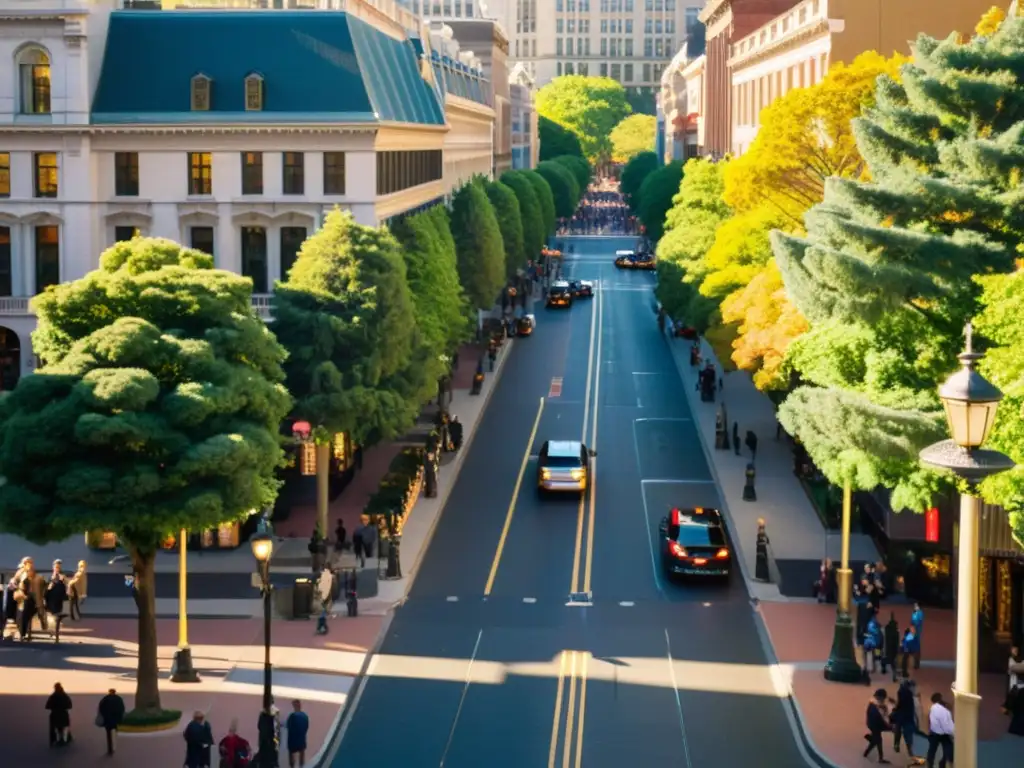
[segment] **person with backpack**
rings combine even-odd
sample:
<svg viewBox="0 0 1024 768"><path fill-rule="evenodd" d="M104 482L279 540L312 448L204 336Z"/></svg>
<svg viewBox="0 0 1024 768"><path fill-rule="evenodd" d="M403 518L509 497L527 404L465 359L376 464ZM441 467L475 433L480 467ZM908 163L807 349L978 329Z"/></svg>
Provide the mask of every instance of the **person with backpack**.
<svg viewBox="0 0 1024 768"><path fill-rule="evenodd" d="M250 744L238 734L238 719L233 719L230 724L228 734L219 742L220 768L248 768L251 763L252 754Z"/></svg>
<svg viewBox="0 0 1024 768"><path fill-rule="evenodd" d="M872 611L865 632L863 650L864 648L864 673L865 677L876 670L879 655L884 643L882 631L878 623L876 615Z"/></svg>

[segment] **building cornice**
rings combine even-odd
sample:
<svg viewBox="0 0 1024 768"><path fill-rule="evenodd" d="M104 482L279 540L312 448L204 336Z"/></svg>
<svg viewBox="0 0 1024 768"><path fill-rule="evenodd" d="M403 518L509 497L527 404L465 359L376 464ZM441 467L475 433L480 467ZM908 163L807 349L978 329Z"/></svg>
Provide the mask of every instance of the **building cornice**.
<svg viewBox="0 0 1024 768"><path fill-rule="evenodd" d="M728 65L733 72L740 68L753 65L775 57L781 53L798 47L814 39L824 37L830 34L832 25L828 18L823 18L815 22L807 25L785 36L771 40L751 51L732 55L728 60ZM738 46L732 45L733 50Z"/></svg>
<svg viewBox="0 0 1024 768"><path fill-rule="evenodd" d="M495 118L495 112L493 108L487 105L449 93L445 95L445 109L446 115L450 109L484 121L493 121Z"/></svg>
<svg viewBox="0 0 1024 768"><path fill-rule="evenodd" d="M292 135L313 134L352 135L373 135L385 123L354 125L259 125L249 124L227 125L136 125L129 124L115 125L55 125L51 124L39 125L26 124L0 125L0 134L93 135L127 134L136 135L220 135L243 134ZM425 131L445 131L448 127L442 126L416 126Z"/></svg>
<svg viewBox="0 0 1024 768"><path fill-rule="evenodd" d="M730 10L732 0L707 0L704 6L698 15L698 19L708 27L712 26L716 22Z"/></svg>

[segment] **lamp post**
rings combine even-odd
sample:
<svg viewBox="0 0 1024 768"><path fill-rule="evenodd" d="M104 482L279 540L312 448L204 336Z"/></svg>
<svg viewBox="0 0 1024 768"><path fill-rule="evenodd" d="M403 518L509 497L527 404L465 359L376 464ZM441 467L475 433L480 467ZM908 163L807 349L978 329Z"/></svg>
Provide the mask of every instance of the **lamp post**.
<svg viewBox="0 0 1024 768"><path fill-rule="evenodd" d="M170 680L177 683L200 683L200 678L194 666L188 639L187 624L187 529L180 529L178 537L179 561L179 643L172 662Z"/></svg>
<svg viewBox="0 0 1024 768"><path fill-rule="evenodd" d="M1014 461L1000 452L981 448L991 431L1002 393L974 369L982 355L972 350L972 326L965 326L966 350L958 356L962 367L939 388L939 397L943 404L952 439L933 444L920 452L920 461L927 466L952 472L966 483L968 492L961 494L959 530L957 605L957 646L956 675L953 688L956 715L954 741L956 750L957 768L977 768L977 749L979 710L981 698L978 694L979 528L981 502L976 493L977 485L987 477L1014 468Z"/></svg>
<svg viewBox="0 0 1024 768"><path fill-rule="evenodd" d="M273 538L265 533L258 533L250 539L252 551L256 560L261 584L261 596L263 601L264 621L264 665L263 688L263 707L259 720L259 765L268 767L277 767L277 746L271 712L272 702L271 625L271 602L272 588L269 577L269 569L273 546Z"/></svg>
<svg viewBox="0 0 1024 768"><path fill-rule="evenodd" d="M857 683L862 682L862 670L857 660L854 645L854 623L852 615L852 572L849 563L852 496L852 486L848 482L844 484L841 547L841 566L837 573L837 607L832 646L829 658L824 668L824 679L836 682Z"/></svg>

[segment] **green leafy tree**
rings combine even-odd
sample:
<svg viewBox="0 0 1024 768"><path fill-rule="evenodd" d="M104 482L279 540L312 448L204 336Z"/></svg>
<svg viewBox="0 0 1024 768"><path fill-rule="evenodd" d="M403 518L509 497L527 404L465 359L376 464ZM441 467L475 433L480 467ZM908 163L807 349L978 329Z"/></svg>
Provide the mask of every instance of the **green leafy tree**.
<svg viewBox="0 0 1024 768"><path fill-rule="evenodd" d="M460 188L453 196L451 207L451 228L455 240L459 277L464 290L473 308L480 310L488 310L494 306L505 280L505 255L500 227L495 212L480 181L475 179Z"/></svg>
<svg viewBox="0 0 1024 768"><path fill-rule="evenodd" d="M32 343L43 364L0 403L0 472L6 481L0 488L0 527L39 543L59 541L87 530L113 530L130 555L135 578L133 595L138 611L138 651L134 718L161 716L155 604L155 558L165 537L182 529L198 531L246 518L255 510L273 503L279 486L274 473L284 460L277 431L291 405L281 365L286 353L251 308L252 280L213 268L212 257L166 240L139 238L113 246L101 255L99 269L76 281L52 287L32 301L39 322Z"/></svg>
<svg viewBox="0 0 1024 768"><path fill-rule="evenodd" d="M557 220L555 201L551 187L546 179L535 170L524 170L520 172L532 186L539 205L544 225L543 231L545 239L555 233Z"/></svg>
<svg viewBox="0 0 1024 768"><path fill-rule="evenodd" d="M535 102L538 115L566 128L576 135L580 142L585 156L594 163L605 162L611 155L610 131L631 111L623 86L612 78L568 75L557 77L538 91Z"/></svg>
<svg viewBox="0 0 1024 768"><path fill-rule="evenodd" d="M620 190L634 214L638 209L640 200L639 193L643 184L647 177L661 166L661 162L654 152L641 152L630 159L623 169L620 179Z"/></svg>
<svg viewBox="0 0 1024 768"><path fill-rule="evenodd" d="M536 172L547 181L553 196L557 218L568 218L572 216L579 202L580 190L575 177L563 164L548 161L539 164Z"/></svg>
<svg viewBox="0 0 1024 768"><path fill-rule="evenodd" d="M655 115L657 110L654 89L649 87L636 87L627 89L627 100L634 113L651 115Z"/></svg>
<svg viewBox="0 0 1024 768"><path fill-rule="evenodd" d="M550 160L560 156L577 156L582 158L584 155L580 140L574 132L546 117L538 115L538 139L540 144L539 155L540 161Z"/></svg>
<svg viewBox="0 0 1024 768"><path fill-rule="evenodd" d="M902 84L885 75L879 77L875 108L853 123L857 146L867 164L871 181L833 178L826 183L824 201L805 215L806 237L773 233L773 250L790 299L811 324L810 332L792 342L787 355L807 385L857 394L846 403L849 409L862 408L860 416L847 418L833 437L837 444L855 444L857 429L882 419L876 408L903 412L900 418L916 420L919 426L907 435L932 435L925 426L941 422L936 387L954 367L964 323L975 311L979 290L971 275L1010 272L1024 228L1020 180L1024 167L1019 148L1022 136L1024 19L1007 21L996 33L961 43L955 35L941 42L921 35L914 45L914 62L902 69ZM920 466L916 455L925 442L908 438L901 443L903 455L873 464L870 452L859 457L858 477L885 477L893 492L893 508L925 509L943 479ZM790 410L794 426L815 420L810 398L796 391ZM824 448L810 453L817 465L827 464L835 458Z"/></svg>
<svg viewBox="0 0 1024 768"><path fill-rule="evenodd" d="M501 177L500 181L514 191L519 204L523 231L524 251L528 259L537 259L546 239L546 223L539 198L533 184L522 171L506 171Z"/></svg>
<svg viewBox="0 0 1024 768"><path fill-rule="evenodd" d="M505 256L505 272L508 277L514 276L517 269L525 267L526 257L522 219L518 201L513 190L499 181L490 181L485 184L486 193L494 209L503 241Z"/></svg>
<svg viewBox="0 0 1024 768"><path fill-rule="evenodd" d="M647 236L656 243L663 235L666 218L674 197L679 192L683 174L683 163L674 162L657 169L645 179L639 193L640 202L636 213L644 225Z"/></svg>
<svg viewBox="0 0 1024 768"><path fill-rule="evenodd" d="M564 155L553 158L554 162L564 165L574 176L582 193L588 188L590 183L592 174L592 169L590 163L584 158L580 156L570 155Z"/></svg>
<svg viewBox="0 0 1024 768"><path fill-rule="evenodd" d="M637 155L644 152L654 152L656 143L657 120L655 116L646 114L632 114L621 120L610 133L610 140L612 147L612 161L619 163L625 163Z"/></svg>

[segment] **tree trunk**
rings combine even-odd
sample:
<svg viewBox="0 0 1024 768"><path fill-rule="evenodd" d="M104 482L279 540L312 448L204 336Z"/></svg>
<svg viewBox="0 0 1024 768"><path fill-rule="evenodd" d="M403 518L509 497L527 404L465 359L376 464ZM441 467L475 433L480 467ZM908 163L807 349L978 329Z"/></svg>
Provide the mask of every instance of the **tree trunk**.
<svg viewBox="0 0 1024 768"><path fill-rule="evenodd" d="M135 713L148 715L157 714L162 710L159 690L159 675L155 601L155 551L142 551L134 547L130 547L131 556L134 573L134 597L138 612L138 648L137 679L135 699Z"/></svg>

